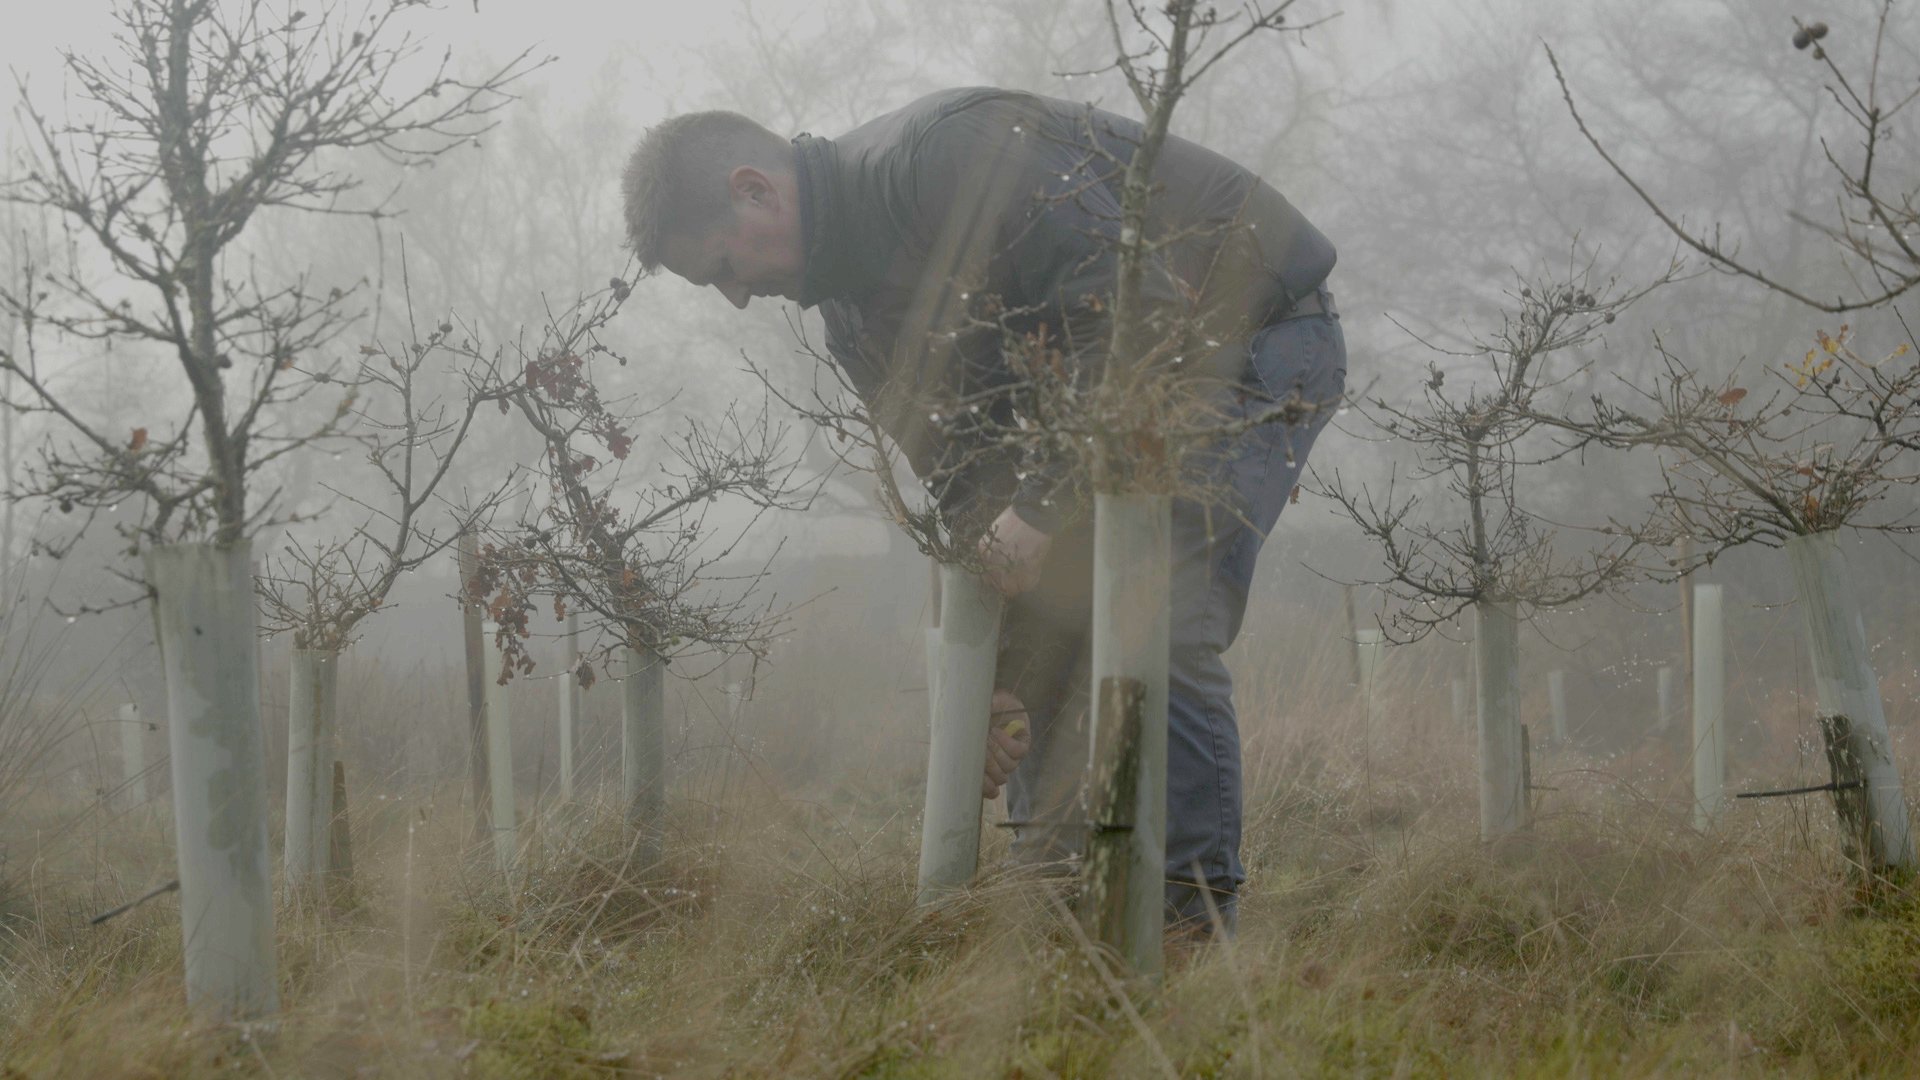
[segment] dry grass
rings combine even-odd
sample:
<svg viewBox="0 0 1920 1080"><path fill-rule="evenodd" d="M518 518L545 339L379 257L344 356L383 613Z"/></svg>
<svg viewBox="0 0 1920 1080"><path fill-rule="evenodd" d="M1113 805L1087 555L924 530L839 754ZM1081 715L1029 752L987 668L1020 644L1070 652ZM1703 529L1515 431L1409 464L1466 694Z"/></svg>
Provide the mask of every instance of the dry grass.
<svg viewBox="0 0 1920 1080"><path fill-rule="evenodd" d="M1445 650L1412 651L1396 664L1372 732L1342 686L1338 640L1302 632L1243 675L1248 749L1247 893L1239 942L1176 957L1164 985L1121 1002L1043 884L990 873L968 899L933 913L913 908L918 699L884 686L829 716L812 711L831 695L764 689L756 717L729 726L691 695L665 866L633 866L630 839L604 797L561 809L524 791L523 862L508 884L471 845L457 779L409 790L378 769L355 795L357 882L348 909L323 921L283 910L279 928L285 1014L271 1030L211 1030L190 1024L180 997L176 906L166 897L95 929L85 918L167 876L164 823L153 810L110 810L51 792L29 800L4 827L11 851L0 962L0 1076L945 1077L1910 1074L1920 1069L1920 908L1896 897L1869 915L1847 888L1826 806L1812 798L1740 804L1711 838L1687 829L1683 761L1672 741L1644 740L1607 759L1566 749L1542 755L1540 825L1526 840L1488 850L1474 837L1470 745L1445 713ZM1791 744L1746 760L1755 775L1785 776L1802 767ZM1767 714L1757 730L1791 730L1792 718ZM822 756L822 737L854 750ZM377 693L358 715L379 717Z"/></svg>

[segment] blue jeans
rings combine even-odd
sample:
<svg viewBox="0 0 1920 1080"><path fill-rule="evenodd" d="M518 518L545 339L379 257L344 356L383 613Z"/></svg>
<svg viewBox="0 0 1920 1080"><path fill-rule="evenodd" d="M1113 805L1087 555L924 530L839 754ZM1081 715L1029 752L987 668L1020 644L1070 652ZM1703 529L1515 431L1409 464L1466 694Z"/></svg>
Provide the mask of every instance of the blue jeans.
<svg viewBox="0 0 1920 1080"><path fill-rule="evenodd" d="M1337 316L1311 315L1265 326L1250 339L1248 370L1220 407L1227 420L1268 412L1292 396L1321 407L1299 424L1268 423L1195 454L1194 465L1209 500L1175 499L1172 509L1172 597L1168 732L1167 890L1170 919L1205 919L1210 899L1231 925L1235 895L1245 876L1240 860L1242 809L1241 749L1230 676L1222 655L1239 634L1258 554L1298 483L1310 449L1344 391L1347 353ZM1016 825L1014 854L1021 862L1050 863L1076 855L1084 848L1084 783L1090 666L1087 631L1091 605L1091 522L1069 525L1054 540L1038 588L1009 602L996 682L1018 694L1028 707L1035 743L1008 784L1009 811Z"/></svg>

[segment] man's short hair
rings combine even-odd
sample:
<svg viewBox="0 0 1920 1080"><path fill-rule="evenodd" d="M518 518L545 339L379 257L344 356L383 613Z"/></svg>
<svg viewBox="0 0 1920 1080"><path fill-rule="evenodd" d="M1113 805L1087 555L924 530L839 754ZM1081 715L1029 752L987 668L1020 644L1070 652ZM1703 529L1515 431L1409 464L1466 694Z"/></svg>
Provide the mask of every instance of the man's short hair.
<svg viewBox="0 0 1920 1080"><path fill-rule="evenodd" d="M749 118L734 112L717 110L685 114L668 119L648 129L632 153L625 168L622 184L628 242L646 274L659 269L664 241L669 234L694 235L717 224L732 209L727 179L733 169L744 164L770 172L792 169L792 143Z"/></svg>

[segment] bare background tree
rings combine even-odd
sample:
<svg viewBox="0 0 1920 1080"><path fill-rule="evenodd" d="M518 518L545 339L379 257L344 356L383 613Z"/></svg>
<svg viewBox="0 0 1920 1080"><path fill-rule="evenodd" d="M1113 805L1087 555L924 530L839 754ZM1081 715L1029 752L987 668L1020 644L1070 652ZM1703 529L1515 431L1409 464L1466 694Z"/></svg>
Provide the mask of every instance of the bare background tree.
<svg viewBox="0 0 1920 1080"><path fill-rule="evenodd" d="M66 57L87 107L52 120L23 98L35 140L6 198L55 211L110 264L114 276L102 283L80 265L35 267L38 288L7 291L0 300L26 328L26 346L0 362L21 383L16 407L56 415L70 431L68 440L48 446L20 495L37 495L96 514L133 495L146 497L137 534L161 540L204 537L231 547L270 511L270 499L248 506L247 480L269 463L337 430L351 403L301 425L279 413L336 369L314 360L353 320L350 290L306 280L267 281L225 256L256 216L266 210L378 215L380 204L353 205L354 177L335 169L331 154L372 147L404 159L427 160L484 128L525 65L521 60L473 82L441 70L414 84L399 73L417 48L404 31L401 4L375 10L366 25L343 26L347 8L282 14L264 4L173 0L119 7L123 52L118 58ZM80 402L67 403L35 357L43 327L80 340L155 348L178 364L192 403L177 420L160 415L126 433L104 429Z"/></svg>

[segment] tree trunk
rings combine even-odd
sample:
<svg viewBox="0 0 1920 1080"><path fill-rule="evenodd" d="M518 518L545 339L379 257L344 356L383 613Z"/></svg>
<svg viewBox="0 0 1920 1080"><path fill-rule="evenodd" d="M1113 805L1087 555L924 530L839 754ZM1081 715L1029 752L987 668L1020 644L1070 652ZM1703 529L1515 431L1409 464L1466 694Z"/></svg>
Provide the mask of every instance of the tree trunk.
<svg viewBox="0 0 1920 1080"><path fill-rule="evenodd" d="M1845 746L1834 746L1830 732L1829 756L1844 752L1865 782L1866 799L1861 807L1868 868L1876 873L1887 869L1912 870L1916 863L1915 847L1899 774L1893 760L1882 698L1871 662L1863 618L1857 603L1851 572L1835 532L1794 537L1786 546L1803 611L1820 713L1845 720Z"/></svg>
<svg viewBox="0 0 1920 1080"><path fill-rule="evenodd" d="M1140 719L1132 828L1123 955L1136 975L1157 977L1162 969L1162 932L1165 919L1168 699L1170 649L1171 501L1167 495L1096 493L1095 497L1092 659L1093 686L1101 687L1110 679L1131 680L1140 684ZM1115 740L1121 718L1105 712L1119 704L1118 698L1097 698L1092 733L1097 758L1103 743Z"/></svg>
<svg viewBox="0 0 1920 1080"><path fill-rule="evenodd" d="M264 750L255 661L255 623L248 543L228 547L194 544L153 547L145 555L147 579L155 591L155 615L168 691L169 734L187 998L190 1008L226 1020L270 1015L278 1009Z"/></svg>
<svg viewBox="0 0 1920 1080"><path fill-rule="evenodd" d="M297 895L316 892L325 881L331 843L332 803L331 768L334 761L338 654L330 650L296 649L291 664L284 855L285 879L289 891Z"/></svg>
<svg viewBox="0 0 1920 1080"><path fill-rule="evenodd" d="M925 905L969 884L976 870L982 806L980 787L984 773L1002 604L1001 597L981 580L957 567L941 566L940 670L934 681L937 695L929 741L929 759L918 877L918 901Z"/></svg>
<svg viewBox="0 0 1920 1080"><path fill-rule="evenodd" d="M1518 619L1512 601L1482 600L1475 604L1481 838L1489 842L1527 828L1531 822L1520 714Z"/></svg>

